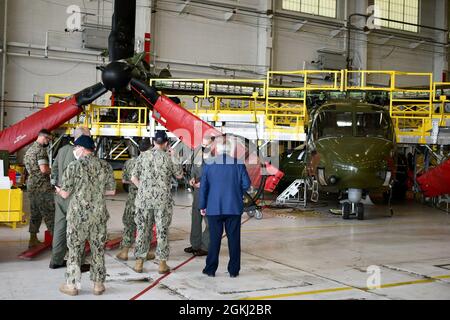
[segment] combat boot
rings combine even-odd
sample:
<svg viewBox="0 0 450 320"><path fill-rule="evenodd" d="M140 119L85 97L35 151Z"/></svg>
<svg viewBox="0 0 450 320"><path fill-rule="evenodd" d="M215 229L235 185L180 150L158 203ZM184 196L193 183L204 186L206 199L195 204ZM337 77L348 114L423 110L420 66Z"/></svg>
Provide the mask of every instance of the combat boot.
<svg viewBox="0 0 450 320"><path fill-rule="evenodd" d="M165 260L161 260L159 266L159 274L165 274L170 272L170 268L167 264Z"/></svg>
<svg viewBox="0 0 450 320"><path fill-rule="evenodd" d="M120 252L116 255L116 258L120 260L127 261L128 259L128 254L129 248L127 247L123 247Z"/></svg>
<svg viewBox="0 0 450 320"><path fill-rule="evenodd" d="M30 235L29 246L27 247L31 248L39 245L43 243L39 241L37 237L37 234L35 233L30 233Z"/></svg>
<svg viewBox="0 0 450 320"><path fill-rule="evenodd" d="M94 287L93 291L94 295L102 295L105 291L106 290L104 285L103 282L96 282L94 283Z"/></svg>
<svg viewBox="0 0 450 320"><path fill-rule="evenodd" d="M146 259L148 260L152 260L155 259L155 254L151 252L148 252L147 255Z"/></svg>
<svg viewBox="0 0 450 320"><path fill-rule="evenodd" d="M136 258L136 263L134 268L133 268L135 272L140 273L141 273L143 272L143 268L144 260L140 258L138 258L137 260Z"/></svg>
<svg viewBox="0 0 450 320"><path fill-rule="evenodd" d="M63 284L60 288L60 292L61 292L67 295L74 296L78 295L78 289L74 286L76 285L70 284Z"/></svg>

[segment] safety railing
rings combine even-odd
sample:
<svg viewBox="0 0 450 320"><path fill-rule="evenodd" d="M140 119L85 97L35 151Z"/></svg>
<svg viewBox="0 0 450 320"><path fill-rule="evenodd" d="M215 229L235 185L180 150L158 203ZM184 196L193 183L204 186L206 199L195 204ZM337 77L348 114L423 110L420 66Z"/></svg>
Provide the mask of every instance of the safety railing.
<svg viewBox="0 0 450 320"><path fill-rule="evenodd" d="M269 71L265 79L152 79L149 83L162 93L169 96L190 97L191 101L184 99L182 105L195 114L208 114L208 119L216 120L231 115L236 119L241 114L243 119L252 119L261 121L261 115L265 116L265 126L270 130L283 130L303 132L308 119L307 102L310 96L315 95L319 92L341 93L345 96L367 92L386 92L389 98L388 107L398 136L414 136L424 140L430 133L432 126L439 119L440 126L450 123L450 82L433 82L432 73L403 72L390 70L302 70L298 71ZM127 128L137 129L138 133L147 128L148 112L146 108L134 107L120 107L88 106L82 114L63 126L68 130L82 123L96 129L99 134L106 129L115 130L112 134L118 134ZM69 94L48 94L45 101L46 105L71 95ZM132 121L128 121L123 113L134 113L138 116ZM115 116L111 119L105 121L105 112Z"/></svg>
<svg viewBox="0 0 450 320"><path fill-rule="evenodd" d="M88 117L89 110L89 105L85 110L85 111L81 113L72 119L60 126L60 129L64 129L66 134L70 134L72 130L79 126L89 126L89 115ZM47 93L49 94L45 94L44 101L44 106L47 107L52 104L71 96L73 95L71 94Z"/></svg>
<svg viewBox="0 0 450 320"><path fill-rule="evenodd" d="M91 105L89 109L90 119L90 124L94 135L103 135L102 131L108 132L108 135L119 136L129 136L130 131L134 132L133 136L145 136L148 124L148 107L110 106Z"/></svg>

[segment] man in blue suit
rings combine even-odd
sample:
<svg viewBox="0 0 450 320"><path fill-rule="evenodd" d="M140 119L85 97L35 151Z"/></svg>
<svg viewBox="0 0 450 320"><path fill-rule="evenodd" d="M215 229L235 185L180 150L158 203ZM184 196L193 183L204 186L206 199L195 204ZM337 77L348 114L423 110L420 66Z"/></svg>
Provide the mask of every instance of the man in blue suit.
<svg viewBox="0 0 450 320"><path fill-rule="evenodd" d="M200 207L202 214L207 216L210 233L210 241L206 263L203 273L214 278L219 262L219 256L222 236L224 227L227 235L230 258L228 265L228 271L231 277L238 277L240 269L240 239L241 217L243 213L243 197L245 192L250 188L251 182L244 163L230 156L231 152L230 144L222 141L217 141L216 150L216 157L207 160L203 166L203 172L201 177L200 190Z"/></svg>

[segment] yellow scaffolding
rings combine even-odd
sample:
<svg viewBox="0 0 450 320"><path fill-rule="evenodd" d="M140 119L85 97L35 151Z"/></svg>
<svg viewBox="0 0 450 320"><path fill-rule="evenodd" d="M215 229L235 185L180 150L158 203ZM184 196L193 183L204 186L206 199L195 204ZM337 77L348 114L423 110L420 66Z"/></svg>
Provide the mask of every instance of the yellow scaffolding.
<svg viewBox="0 0 450 320"><path fill-rule="evenodd" d="M208 115L209 120L218 121L222 115L230 115L236 117L242 115L254 122L260 121L264 117L265 127L275 135L281 132L294 134L303 133L308 120L307 99L309 93L318 91L341 92L362 91L360 92L375 91L386 92L389 98L388 108L395 127L397 137L413 137L420 143L424 143L431 134L433 123L439 122L440 127L446 125L450 119L450 112L446 114L445 105L450 102L450 82L433 82L433 73L404 72L389 70L302 70L298 71L269 71L265 79L151 79L150 84L166 95L192 97L193 103L189 110L198 115ZM85 108L85 112L63 127L68 132L76 126L82 124L90 127L95 135L121 136L131 132L133 136L145 136L148 125L148 112L146 107L114 107L90 105ZM128 112L134 109L138 114L138 121L133 123L122 119L123 112ZM71 95L69 94L47 94L45 104L50 105L52 99L60 99ZM114 120L102 121L101 115L107 113L115 115Z"/></svg>
<svg viewBox="0 0 450 320"><path fill-rule="evenodd" d="M71 134L72 130L78 126L85 126L91 129L92 136L130 136L143 137L147 135L148 117L148 107L112 106L90 105L85 107L82 113L81 113L59 128L64 130L64 134ZM71 95L69 94L60 94L50 93L45 95L45 107L46 107L55 102ZM137 122L133 122L121 119L123 115L126 111L131 112L135 111L138 116ZM114 116L114 120L108 121L102 120L102 116L109 114Z"/></svg>

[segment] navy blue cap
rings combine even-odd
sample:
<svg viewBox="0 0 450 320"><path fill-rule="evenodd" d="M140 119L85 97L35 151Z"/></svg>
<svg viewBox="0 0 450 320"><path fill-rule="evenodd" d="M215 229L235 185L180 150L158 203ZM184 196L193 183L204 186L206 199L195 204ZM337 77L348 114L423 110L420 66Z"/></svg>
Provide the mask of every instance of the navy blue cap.
<svg viewBox="0 0 450 320"><path fill-rule="evenodd" d="M95 150L95 144L92 138L88 136L82 136L75 140L74 145L76 146L80 146L90 150L93 151Z"/></svg>
<svg viewBox="0 0 450 320"><path fill-rule="evenodd" d="M156 144L162 144L168 141L168 137L166 132L161 130L155 133L155 137L154 140Z"/></svg>

